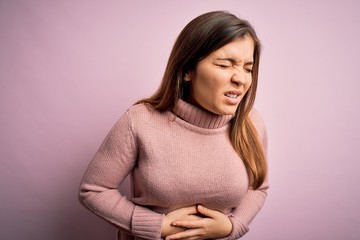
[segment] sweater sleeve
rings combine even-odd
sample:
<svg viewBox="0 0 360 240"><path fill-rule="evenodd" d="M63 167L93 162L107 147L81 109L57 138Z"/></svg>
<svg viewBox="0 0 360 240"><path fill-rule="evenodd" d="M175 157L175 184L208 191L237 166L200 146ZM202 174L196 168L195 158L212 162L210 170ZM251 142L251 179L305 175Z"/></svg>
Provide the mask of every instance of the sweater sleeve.
<svg viewBox="0 0 360 240"><path fill-rule="evenodd" d="M221 239L233 240L237 239L245 235L249 230L249 226L252 221L263 206L267 196L267 189L269 188L268 177L268 173L264 182L258 189L254 190L250 188L242 200L239 206L237 207L228 215L233 227L232 231L229 236ZM254 109L250 112L250 116L254 125L258 132L264 150L267 159L267 150L268 140L266 128L262 118L260 114Z"/></svg>
<svg viewBox="0 0 360 240"><path fill-rule="evenodd" d="M161 225L164 216L151 210L133 203L119 192L118 187L135 166L137 157L137 146L129 118L128 111L112 128L101 145L90 164L84 176L80 186L79 199L84 206L97 215L121 229L125 231L130 232L135 236L144 239L161 239Z"/></svg>

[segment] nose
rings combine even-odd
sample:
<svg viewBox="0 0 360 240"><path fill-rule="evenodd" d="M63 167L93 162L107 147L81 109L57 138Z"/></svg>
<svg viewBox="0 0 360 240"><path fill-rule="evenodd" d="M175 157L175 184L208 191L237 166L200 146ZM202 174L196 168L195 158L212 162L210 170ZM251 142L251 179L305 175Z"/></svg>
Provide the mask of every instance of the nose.
<svg viewBox="0 0 360 240"><path fill-rule="evenodd" d="M236 71L232 76L231 81L237 84L244 84L246 83L245 74L243 73L240 72L242 71Z"/></svg>

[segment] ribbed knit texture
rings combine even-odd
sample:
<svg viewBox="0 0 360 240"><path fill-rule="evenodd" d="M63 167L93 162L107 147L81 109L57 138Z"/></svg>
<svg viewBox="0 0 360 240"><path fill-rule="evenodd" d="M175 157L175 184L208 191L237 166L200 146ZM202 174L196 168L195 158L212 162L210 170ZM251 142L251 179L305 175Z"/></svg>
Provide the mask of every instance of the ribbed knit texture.
<svg viewBox="0 0 360 240"><path fill-rule="evenodd" d="M233 116L222 116L216 115L179 100L173 112L167 112L161 113L142 104L132 106L113 127L107 136L90 164L80 187L80 201L93 212L118 227L121 231L118 238L122 240L139 239L160 239L162 221L166 213L178 208L197 204L201 204L209 208L220 211L228 215L233 225L233 229L230 235L224 239L237 239L244 235L248 230L249 225L264 203L268 186L267 180L257 191L249 189L248 177L243 163L231 145L228 135L229 122ZM262 119L256 111L252 109L251 116L254 124L258 131L265 149L267 148L267 135ZM132 195L128 200L118 192L118 187L128 174L131 174Z"/></svg>
<svg viewBox="0 0 360 240"><path fill-rule="evenodd" d="M187 122L200 127L203 128L213 129L221 127L225 125L231 120L232 116L233 115L217 115L210 112L201 110L198 108L193 106L182 100L179 100L176 106L174 111L177 116L181 118Z"/></svg>

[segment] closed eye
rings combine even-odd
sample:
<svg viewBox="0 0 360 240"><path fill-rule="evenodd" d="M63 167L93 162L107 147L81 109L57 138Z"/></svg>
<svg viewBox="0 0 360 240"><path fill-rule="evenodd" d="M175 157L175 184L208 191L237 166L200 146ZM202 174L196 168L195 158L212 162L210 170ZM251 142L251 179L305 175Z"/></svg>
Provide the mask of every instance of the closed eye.
<svg viewBox="0 0 360 240"><path fill-rule="evenodd" d="M244 70L248 73L252 73L253 71L253 69L247 68Z"/></svg>
<svg viewBox="0 0 360 240"><path fill-rule="evenodd" d="M231 66L220 64L216 64L216 66L221 67L219 68L225 69Z"/></svg>

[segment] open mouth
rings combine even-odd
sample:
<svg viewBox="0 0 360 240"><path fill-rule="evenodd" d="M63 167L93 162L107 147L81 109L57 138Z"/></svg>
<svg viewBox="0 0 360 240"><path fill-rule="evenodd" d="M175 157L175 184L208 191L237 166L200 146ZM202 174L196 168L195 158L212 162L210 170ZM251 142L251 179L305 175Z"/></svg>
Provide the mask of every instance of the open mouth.
<svg viewBox="0 0 360 240"><path fill-rule="evenodd" d="M239 90L233 90L231 91L225 92L224 96L226 97L226 103L231 105L235 105L239 104L240 100L241 102L241 98L242 92Z"/></svg>
<svg viewBox="0 0 360 240"><path fill-rule="evenodd" d="M236 94L227 93L226 95L225 93L225 96L231 98L235 99L240 95Z"/></svg>

